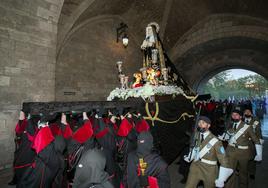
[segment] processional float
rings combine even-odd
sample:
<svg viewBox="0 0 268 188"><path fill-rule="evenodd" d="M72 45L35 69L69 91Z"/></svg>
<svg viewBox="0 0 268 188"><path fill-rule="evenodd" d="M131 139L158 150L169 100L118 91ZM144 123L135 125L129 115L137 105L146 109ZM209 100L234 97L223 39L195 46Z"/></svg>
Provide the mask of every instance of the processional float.
<svg viewBox="0 0 268 188"><path fill-rule="evenodd" d="M146 36L141 46L143 57L140 70L132 74L135 80L131 85L129 81L129 76L124 74L122 61L117 62L118 76L120 86L111 91L106 101L92 101L70 102L31 102L23 103L23 111L32 114L42 114L53 117L56 113L87 112L94 110L102 109L102 111L117 109L117 113L125 109L133 112L137 112L141 114L151 127L151 131L154 137L155 144L160 151L164 159L169 163L174 160L189 141L189 134L191 134L194 123L194 118L195 112L193 107L193 103L197 96L191 89L176 69L175 65L171 62L166 53L159 37L159 25L154 22L147 25L146 30Z"/></svg>

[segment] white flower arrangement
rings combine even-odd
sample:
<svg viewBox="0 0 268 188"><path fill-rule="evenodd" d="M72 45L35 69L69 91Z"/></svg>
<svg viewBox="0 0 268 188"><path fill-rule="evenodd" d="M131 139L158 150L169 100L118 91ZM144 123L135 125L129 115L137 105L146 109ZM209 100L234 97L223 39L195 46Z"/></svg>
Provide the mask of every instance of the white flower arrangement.
<svg viewBox="0 0 268 188"><path fill-rule="evenodd" d="M136 88L130 89L123 89L117 88L110 92L109 96L107 97L107 101L111 101L116 98L122 99L125 100L131 97L137 98L140 97L144 99L145 100L155 95L175 95L173 96L180 95L185 95L185 94L182 88L179 87L174 85L170 85L164 86L166 85L155 86L151 85L148 83L147 82L144 86Z"/></svg>

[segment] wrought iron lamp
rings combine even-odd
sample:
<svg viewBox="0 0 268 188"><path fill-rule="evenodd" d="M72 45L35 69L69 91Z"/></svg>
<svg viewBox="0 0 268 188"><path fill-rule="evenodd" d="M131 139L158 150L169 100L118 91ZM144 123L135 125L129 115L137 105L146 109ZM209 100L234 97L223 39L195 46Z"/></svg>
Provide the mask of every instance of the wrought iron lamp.
<svg viewBox="0 0 268 188"><path fill-rule="evenodd" d="M128 26L124 23L122 21L117 29L116 28L117 34L117 43L118 43L120 38L122 37L122 42L125 48L127 47L129 41L127 33Z"/></svg>

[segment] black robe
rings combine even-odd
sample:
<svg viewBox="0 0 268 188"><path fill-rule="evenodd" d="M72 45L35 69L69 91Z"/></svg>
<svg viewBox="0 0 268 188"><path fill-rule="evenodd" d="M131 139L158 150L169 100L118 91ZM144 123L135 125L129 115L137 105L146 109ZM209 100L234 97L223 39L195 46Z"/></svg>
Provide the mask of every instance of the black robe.
<svg viewBox="0 0 268 188"><path fill-rule="evenodd" d="M106 170L109 174L110 175L114 175L115 171L115 159L116 145L115 136L113 132L108 125L109 124L108 120L106 123L106 120L103 118L94 118L94 126L93 124L94 130L94 135L96 139L99 146L100 147L101 147L105 155L106 159Z"/></svg>
<svg viewBox="0 0 268 188"><path fill-rule="evenodd" d="M115 187L118 187L120 183L119 170L116 164L115 158L116 150L116 137L114 130L113 125L109 118L94 118L93 121L93 125L94 135L98 144L98 146L103 149L102 150L106 158L106 165L105 169L112 178L112 182Z"/></svg>
<svg viewBox="0 0 268 188"><path fill-rule="evenodd" d="M54 146L58 159L59 159L59 170L58 170L55 178L52 185L53 185L53 188L56 188L67 187L66 166L65 158L63 154L66 148L66 143L63 136L57 136L55 137Z"/></svg>
<svg viewBox="0 0 268 188"><path fill-rule="evenodd" d="M71 182L74 176L75 171L76 167L77 164L83 154L84 153L90 149L92 149L95 147L95 143L93 137L93 132L91 123L89 120L85 120L82 126L77 129L73 134L71 138L67 139L67 143L68 161L68 178L70 182Z"/></svg>
<svg viewBox="0 0 268 188"><path fill-rule="evenodd" d="M113 186L109 180L109 174L105 171L104 171L106 163L106 160L104 155L101 150L93 149L94 150L89 150L83 154L83 155L79 161L78 165L77 165L74 179L73 188L89 188L94 186L94 188L113 188Z"/></svg>
<svg viewBox="0 0 268 188"><path fill-rule="evenodd" d="M144 162L148 163L147 164L147 167L145 171L146 176L148 176L148 181L157 179L157 183L159 187L160 188L170 188L170 180L169 175L167 169L167 164L157 153L153 153L152 151L153 145L153 138L150 132L142 132L138 137L137 147L136 151L132 152L128 155L127 172L127 186L125 187L132 188L141 188L140 182L140 178L139 177L141 173L139 169L139 158L143 158Z"/></svg>
<svg viewBox="0 0 268 188"><path fill-rule="evenodd" d="M27 169L30 168L36 154L34 150L31 148L35 133L35 127L33 120L29 119L31 120L20 120L18 123L16 127L16 133L18 138L19 136L20 140L18 146L14 153L14 180L18 183ZM21 127L24 126L24 128Z"/></svg>
<svg viewBox="0 0 268 188"><path fill-rule="evenodd" d="M116 160L119 170L118 168L119 177L121 181L121 184L125 185L127 180L126 181L126 176L127 162L128 154L136 149L137 145L137 133L135 129L134 128L134 124L133 119L125 117L127 118L123 119L119 127L117 134L117 145Z"/></svg>
<svg viewBox="0 0 268 188"><path fill-rule="evenodd" d="M80 127L73 133L72 137L68 139L67 144L67 148L69 156L70 155L77 151L82 145L83 147L83 151L86 151L95 147L95 145L93 137L92 138L93 133L92 126L89 120L85 120L83 125Z"/></svg>
<svg viewBox="0 0 268 188"><path fill-rule="evenodd" d="M40 129L35 138L33 146L32 146L35 150L37 154L31 167L31 168L27 169L21 180L17 186L19 188L51 188L54 180L59 169L59 167L60 161L55 150L54 143L53 144L54 138L48 126Z"/></svg>

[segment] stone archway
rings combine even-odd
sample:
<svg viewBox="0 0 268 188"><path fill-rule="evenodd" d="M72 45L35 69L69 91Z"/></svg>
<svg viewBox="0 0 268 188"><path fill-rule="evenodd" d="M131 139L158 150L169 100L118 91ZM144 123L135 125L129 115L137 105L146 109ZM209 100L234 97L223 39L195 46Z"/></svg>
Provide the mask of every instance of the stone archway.
<svg viewBox="0 0 268 188"><path fill-rule="evenodd" d="M237 37L243 37L263 40L268 42L268 21L258 18L249 16L232 14L214 14L216 15L211 15L205 18L199 22L195 25L182 36L169 51L169 54L172 60L176 61L179 57L188 52L187 51L196 46L207 42L212 40L224 38Z"/></svg>
<svg viewBox="0 0 268 188"><path fill-rule="evenodd" d="M229 38L224 38L212 40L198 45L187 51L184 55L177 59L176 66L186 80L195 90L208 78L215 73L224 70L231 68L244 68L253 71L262 75L266 78L268 78L268 67L266 63L268 60L268 42L263 40L244 37L231 37Z"/></svg>
<svg viewBox="0 0 268 188"><path fill-rule="evenodd" d="M262 76L263 76L262 74L255 72L257 70L253 70L252 67L240 65L236 64L236 62L231 62L229 66L225 66L212 70L206 74L199 80L198 80L194 83L193 88L197 93L201 94L203 93L203 89L205 85L206 85L209 80L219 73L220 73L227 70L234 69L242 69L254 72Z"/></svg>

